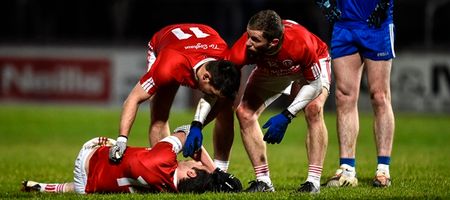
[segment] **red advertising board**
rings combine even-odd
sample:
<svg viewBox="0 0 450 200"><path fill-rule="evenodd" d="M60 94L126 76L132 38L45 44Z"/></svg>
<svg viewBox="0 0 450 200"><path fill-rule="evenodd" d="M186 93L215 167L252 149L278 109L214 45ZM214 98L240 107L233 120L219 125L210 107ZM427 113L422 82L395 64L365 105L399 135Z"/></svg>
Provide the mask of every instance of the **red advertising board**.
<svg viewBox="0 0 450 200"><path fill-rule="evenodd" d="M62 58L52 58L30 57L26 58L20 57L0 57L0 100L42 101L84 102L107 102L111 94L111 66L108 59Z"/></svg>

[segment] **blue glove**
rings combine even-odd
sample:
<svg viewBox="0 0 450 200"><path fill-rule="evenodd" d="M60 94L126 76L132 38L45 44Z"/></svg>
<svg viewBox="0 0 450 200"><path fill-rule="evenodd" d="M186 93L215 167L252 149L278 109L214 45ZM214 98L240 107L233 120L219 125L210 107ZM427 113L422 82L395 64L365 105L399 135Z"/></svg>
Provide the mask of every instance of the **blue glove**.
<svg viewBox="0 0 450 200"><path fill-rule="evenodd" d="M341 14L341 11L333 4L331 4L329 0L316 0L316 4L322 9L322 11L326 18L328 22L333 23L340 18Z"/></svg>
<svg viewBox="0 0 450 200"><path fill-rule="evenodd" d="M190 129L189 134L186 139L183 150L183 155L184 157L193 156L195 152L201 148L203 138L201 128L202 130L202 125L201 123L197 121L192 121Z"/></svg>
<svg viewBox="0 0 450 200"><path fill-rule="evenodd" d="M389 0L380 0L376 7L369 17L368 16L367 22L371 28L372 27L380 28L382 23L386 20L388 16L388 11L387 13L389 6Z"/></svg>
<svg viewBox="0 0 450 200"><path fill-rule="evenodd" d="M263 125L263 129L269 128L263 138L267 143L271 144L275 144L275 143L279 144L283 138L288 125L295 116L290 113L290 112L286 110L281 113L272 117Z"/></svg>

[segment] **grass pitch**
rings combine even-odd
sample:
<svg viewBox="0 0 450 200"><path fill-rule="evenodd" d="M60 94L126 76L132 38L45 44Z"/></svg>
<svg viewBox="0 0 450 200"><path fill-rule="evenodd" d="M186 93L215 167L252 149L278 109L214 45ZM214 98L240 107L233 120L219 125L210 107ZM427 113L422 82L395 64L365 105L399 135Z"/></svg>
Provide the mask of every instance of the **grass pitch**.
<svg viewBox="0 0 450 200"><path fill-rule="evenodd" d="M189 194L111 194L101 195L51 194L29 193L20 192L20 184L22 180L29 179L44 182L72 182L74 160L82 144L93 137L104 136L115 138L117 136L120 112L119 108L106 108L84 107L0 105L0 199L24 198L49 199L169 199L177 198L184 199L398 199L450 199L450 115L396 114L396 126L394 146L391 162L392 187L384 189L371 187L371 181L375 173L376 161L376 154L372 131L372 114L361 114L360 127L357 150L357 169L360 186L353 188L321 188L321 193L316 195L294 193L296 189L307 177L307 161L304 141L306 128L303 116L299 116L291 123L281 144L268 145L268 154L271 177L277 192L252 194L247 193L231 194L223 194L207 193L199 195ZM235 123L236 132L229 171L241 179L245 189L249 182L254 179L253 169L242 144L238 130L239 126ZM325 116L329 134L329 144L322 176L322 182L331 177L338 166L338 149L334 113L329 113ZM147 132L149 116L147 107L142 107L130 135L129 146L148 146ZM191 122L193 112L173 112L170 119L171 128ZM204 129L204 144L212 155L211 124ZM262 124L274 113L266 112L259 120Z"/></svg>

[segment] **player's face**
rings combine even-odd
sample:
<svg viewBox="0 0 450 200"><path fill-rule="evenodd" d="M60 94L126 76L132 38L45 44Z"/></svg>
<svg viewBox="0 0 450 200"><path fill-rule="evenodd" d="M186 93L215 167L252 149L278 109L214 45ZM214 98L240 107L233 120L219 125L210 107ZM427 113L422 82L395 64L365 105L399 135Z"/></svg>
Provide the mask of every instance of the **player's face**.
<svg viewBox="0 0 450 200"><path fill-rule="evenodd" d="M180 161L178 164L178 176L179 180L183 179L184 178L191 178L196 177L195 171L194 168L195 168L203 170L207 170L207 167L203 165L200 161L189 160L187 161Z"/></svg>
<svg viewBox="0 0 450 200"><path fill-rule="evenodd" d="M264 31L247 29L248 38L246 43L247 51L252 54L263 54L267 52L270 48L270 43L267 39L263 37L263 32Z"/></svg>
<svg viewBox="0 0 450 200"><path fill-rule="evenodd" d="M202 78L199 82L199 88L202 92L206 94L215 96L219 97L223 97L223 95L221 93L219 89L214 88L212 84L210 84L209 80L202 80Z"/></svg>
<svg viewBox="0 0 450 200"><path fill-rule="evenodd" d="M196 168L201 169L206 168L203 165L200 161L190 160L186 160L188 161L183 161L179 162L181 163L188 168Z"/></svg>

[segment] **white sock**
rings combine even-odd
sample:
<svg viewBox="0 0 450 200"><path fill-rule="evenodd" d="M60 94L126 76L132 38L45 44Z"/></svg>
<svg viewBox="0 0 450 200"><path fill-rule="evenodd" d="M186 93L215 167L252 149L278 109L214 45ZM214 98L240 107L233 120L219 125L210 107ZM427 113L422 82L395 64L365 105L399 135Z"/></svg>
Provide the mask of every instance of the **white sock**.
<svg viewBox="0 0 450 200"><path fill-rule="evenodd" d="M40 192L51 193L61 193L65 192L66 183L51 183L53 184L45 183L39 183L39 184L41 187Z"/></svg>
<svg viewBox="0 0 450 200"><path fill-rule="evenodd" d="M256 179L260 181L264 182L270 186L272 185L272 184L271 180L269 176L258 176Z"/></svg>
<svg viewBox="0 0 450 200"><path fill-rule="evenodd" d="M320 188L320 181L322 170L322 166L314 165L309 165L308 173L308 177L306 181L311 182L313 183L316 188Z"/></svg>
<svg viewBox="0 0 450 200"><path fill-rule="evenodd" d="M222 170L222 171L227 172L229 165L229 161L225 161L214 159L214 162L216 166L217 167Z"/></svg>
<svg viewBox="0 0 450 200"><path fill-rule="evenodd" d="M272 185L270 177L270 172L268 166L268 164L263 164L265 165L262 165L254 167L256 178L256 179L264 182L269 185Z"/></svg>
<svg viewBox="0 0 450 200"><path fill-rule="evenodd" d="M346 176L354 177L356 176L356 172L355 167L349 166L351 165L343 164L339 167L344 171L342 173Z"/></svg>
<svg viewBox="0 0 450 200"><path fill-rule="evenodd" d="M388 177L390 177L389 169L389 165L382 164L378 164L376 173L380 172L383 173Z"/></svg>
<svg viewBox="0 0 450 200"><path fill-rule="evenodd" d="M340 167L340 168L345 169L347 169L349 171L355 171L355 167L353 167L347 164L342 164Z"/></svg>

